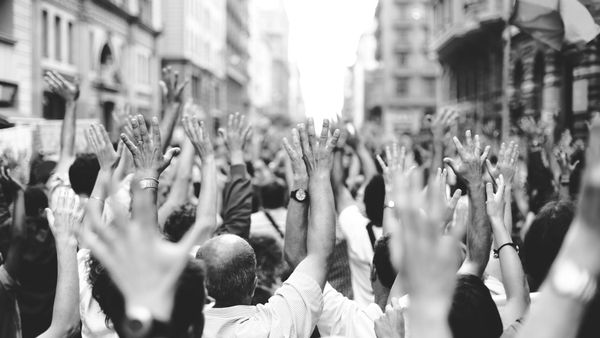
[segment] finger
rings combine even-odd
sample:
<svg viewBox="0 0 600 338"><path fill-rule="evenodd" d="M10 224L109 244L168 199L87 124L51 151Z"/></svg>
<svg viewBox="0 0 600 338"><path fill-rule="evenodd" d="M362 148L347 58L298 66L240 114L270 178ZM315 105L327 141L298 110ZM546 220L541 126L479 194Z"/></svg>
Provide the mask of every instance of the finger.
<svg viewBox="0 0 600 338"><path fill-rule="evenodd" d="M393 161L392 157L391 148L388 146L385 147L385 152L386 160L389 166L393 166Z"/></svg>
<svg viewBox="0 0 600 338"><path fill-rule="evenodd" d="M299 134L301 143L302 152L304 156L307 156L312 154L310 147L307 133L305 125L302 123L298 126L299 130Z"/></svg>
<svg viewBox="0 0 600 338"><path fill-rule="evenodd" d="M498 199L502 199L504 194L505 184L504 177L501 173L499 176L497 190L497 197Z"/></svg>
<svg viewBox="0 0 600 338"><path fill-rule="evenodd" d="M445 158L444 157L443 162L450 167L455 174L458 172L457 168L458 168L457 164L455 160L451 158Z"/></svg>
<svg viewBox="0 0 600 338"><path fill-rule="evenodd" d="M180 153L180 148L176 147L173 147L166 152L164 156L164 162L167 167L170 163L171 163L172 159Z"/></svg>
<svg viewBox="0 0 600 338"><path fill-rule="evenodd" d="M324 118L323 123L320 138L319 143L321 146L327 144L327 142L329 134L329 126L330 128L329 120Z"/></svg>
<svg viewBox="0 0 600 338"><path fill-rule="evenodd" d="M137 146L141 145L142 141L142 138L140 132L140 128L139 123L136 117L134 117L136 116L132 117L130 121L131 121L132 131L134 138L133 142L134 141L136 145Z"/></svg>
<svg viewBox="0 0 600 338"><path fill-rule="evenodd" d="M332 136L328 141L325 148L327 151L332 152L333 150L336 146L339 139L341 133L339 129L335 129Z"/></svg>
<svg viewBox="0 0 600 338"><path fill-rule="evenodd" d="M223 128L218 128L218 130L217 131L219 135L225 142L227 145L227 131Z"/></svg>
<svg viewBox="0 0 600 338"><path fill-rule="evenodd" d="M451 209L455 209L459 200L460 200L462 193L461 189L456 189L449 202L449 205Z"/></svg>
<svg viewBox="0 0 600 338"><path fill-rule="evenodd" d="M100 134L104 143L108 145L112 144L109 136L107 132L105 127L103 125L99 125L98 128Z"/></svg>
<svg viewBox="0 0 600 338"><path fill-rule="evenodd" d="M151 142L149 134L144 117L142 115L138 115L137 117L137 121L138 121L141 139L143 143L142 142L142 147L146 148L147 146L148 148L151 146Z"/></svg>
<svg viewBox="0 0 600 338"><path fill-rule="evenodd" d="M234 122L234 114L229 114L228 118L228 122L227 129L229 130L233 130Z"/></svg>
<svg viewBox="0 0 600 338"><path fill-rule="evenodd" d="M134 157L135 159L138 155L139 157L139 150L136 145L134 145L132 141L124 134L124 133L120 135L121 139L127 148Z"/></svg>
<svg viewBox="0 0 600 338"><path fill-rule="evenodd" d="M471 130L467 130L465 133L465 139L466 145L468 149L468 151L472 151L473 149L473 141L472 137Z"/></svg>
<svg viewBox="0 0 600 338"><path fill-rule="evenodd" d="M289 157L289 158L293 160L297 158L298 156L290 144L287 138L285 136L282 141L283 142L283 146Z"/></svg>
<svg viewBox="0 0 600 338"><path fill-rule="evenodd" d="M392 158L394 162L393 166L398 166L399 163L398 162L400 158L400 154L399 146L397 142L394 142L392 145Z"/></svg>
<svg viewBox="0 0 600 338"><path fill-rule="evenodd" d="M55 224L55 217L53 211L49 208L45 208L45 214L48 221L48 223L53 233L54 232L56 231Z"/></svg>
<svg viewBox="0 0 600 338"><path fill-rule="evenodd" d="M315 129L314 124L314 120L313 118L309 118L307 124L307 132L308 140L311 152L311 153L317 150L317 142Z"/></svg>
<svg viewBox="0 0 600 338"><path fill-rule="evenodd" d="M243 114L241 114L239 120L239 128L241 129L245 126L246 120L246 116Z"/></svg>
<svg viewBox="0 0 600 338"><path fill-rule="evenodd" d="M243 146L241 147L245 148L246 144L250 141L252 131L252 127L250 126L246 127L246 128L243 133Z"/></svg>
<svg viewBox="0 0 600 338"><path fill-rule="evenodd" d="M298 129L294 128L292 130L292 143L294 151L299 155L302 153L302 147L300 139L300 135L298 131Z"/></svg>
<svg viewBox="0 0 600 338"><path fill-rule="evenodd" d="M461 157L464 156L465 150L462 144L456 136L454 136L453 139L452 139L455 145L456 149L458 153Z"/></svg>
<svg viewBox="0 0 600 338"><path fill-rule="evenodd" d="M473 150L475 154L476 155L478 156L481 152L481 147L480 138L478 134L477 133L474 137L474 148Z"/></svg>
<svg viewBox="0 0 600 338"><path fill-rule="evenodd" d="M160 128L158 118L154 116L151 121L151 128L153 145L159 149L162 149L162 142Z"/></svg>
<svg viewBox="0 0 600 338"><path fill-rule="evenodd" d="M406 170L406 166L408 165L407 156L407 151L405 146L401 147L399 156L398 161L397 159L398 164L402 170Z"/></svg>
<svg viewBox="0 0 600 338"><path fill-rule="evenodd" d="M388 172L388 168L385 162L380 155L379 153L377 156L376 154L376 159L381 167L384 173L386 173Z"/></svg>
<svg viewBox="0 0 600 338"><path fill-rule="evenodd" d="M490 145L486 146L483 153L480 157L480 160L483 164L483 160L484 162L488 157L490 150L490 146L488 146Z"/></svg>
<svg viewBox="0 0 600 338"><path fill-rule="evenodd" d="M494 193L492 184L488 182L485 187L486 187L486 199L488 202L493 200L494 198Z"/></svg>

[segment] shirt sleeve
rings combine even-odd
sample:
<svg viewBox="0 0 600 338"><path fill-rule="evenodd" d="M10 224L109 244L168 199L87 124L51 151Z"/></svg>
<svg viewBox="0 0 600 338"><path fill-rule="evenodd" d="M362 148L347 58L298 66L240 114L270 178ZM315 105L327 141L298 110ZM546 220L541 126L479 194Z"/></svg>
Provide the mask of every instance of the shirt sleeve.
<svg viewBox="0 0 600 338"><path fill-rule="evenodd" d="M221 216L223 221L215 233L219 234L228 233L237 235L248 240L250 229L250 216L252 212L252 188L250 180L246 174L246 169L244 164L231 166L230 179L226 184L223 191L223 206Z"/></svg>
<svg viewBox="0 0 600 338"><path fill-rule="evenodd" d="M318 323L319 332L325 336L347 336L349 333L348 323L352 324L356 315L362 312L362 311L358 304L347 298L337 291L328 283L326 283L323 293L323 310Z"/></svg>
<svg viewBox="0 0 600 338"><path fill-rule="evenodd" d="M370 239L366 227L370 221L367 218L363 216L357 205L351 205L344 209L339 216L339 225L346 239L349 250L353 253L351 259L357 259L364 262L371 263L373 254L373 250L370 243Z"/></svg>
<svg viewBox="0 0 600 338"><path fill-rule="evenodd" d="M315 280L309 276L299 272L294 272L275 293L264 306L262 305L257 306L256 320L270 327L270 336L275 337L310 337L321 315L323 304L322 293L321 289Z"/></svg>

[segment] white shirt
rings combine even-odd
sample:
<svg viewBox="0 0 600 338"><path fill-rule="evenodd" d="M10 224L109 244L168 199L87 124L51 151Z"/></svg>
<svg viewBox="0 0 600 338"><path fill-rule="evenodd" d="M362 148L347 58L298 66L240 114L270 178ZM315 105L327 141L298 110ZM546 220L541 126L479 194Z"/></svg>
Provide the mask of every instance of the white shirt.
<svg viewBox="0 0 600 338"><path fill-rule="evenodd" d="M374 303L374 295L370 279L371 266L374 253L366 226L370 221L360 211L357 205L351 205L342 210L339 216L339 221L340 227L346 239L354 298L360 307L366 307L370 304ZM383 231L381 227L372 227L376 239L380 238Z"/></svg>
<svg viewBox="0 0 600 338"><path fill-rule="evenodd" d="M365 338L376 337L374 326L374 321L384 314L379 306L373 302L366 307L361 307L354 301L347 298L340 293L327 283L323 292L323 311L317 325L322 336L341 336L349 338Z"/></svg>
<svg viewBox="0 0 600 338"><path fill-rule="evenodd" d="M205 325L202 338L231 337L257 338L262 337L310 337L319 319L323 307L322 292L319 286L313 278L299 272L294 272L275 293L266 304L254 306L241 305L222 308L212 308L204 311L205 319Z"/></svg>
<svg viewBox="0 0 600 338"><path fill-rule="evenodd" d="M81 328L81 332L82 338L120 338L114 330L107 327L106 318L97 301L92 296L92 288L88 281L89 269L87 263L90 251L86 249L80 249L77 255L78 262L79 288L80 299L79 308L82 327ZM112 327L112 325L109 321L109 326Z"/></svg>
<svg viewBox="0 0 600 338"><path fill-rule="evenodd" d="M251 220L250 235L268 235L273 237L277 239L282 239L279 233L275 229L273 225L266 215L264 210L260 210L256 212L251 214ZM272 209L266 210L273 219L277 225L278 229L285 234L285 229L287 213L287 209L283 208L276 209Z"/></svg>

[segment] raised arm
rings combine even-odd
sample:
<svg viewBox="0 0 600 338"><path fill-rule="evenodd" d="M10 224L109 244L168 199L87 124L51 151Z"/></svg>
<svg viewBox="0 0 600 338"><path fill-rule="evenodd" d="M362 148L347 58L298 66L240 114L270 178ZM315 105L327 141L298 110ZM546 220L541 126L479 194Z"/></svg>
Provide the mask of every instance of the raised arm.
<svg viewBox="0 0 600 338"><path fill-rule="evenodd" d="M444 162L449 165L456 175L466 183L469 198L470 216L470 221L467 230L467 258L458 272L462 274L472 274L476 276L481 277L488 263L492 240L492 232L489 219L486 213L485 200L485 189L482 174L482 170L489 151L489 146L482 152L479 136L471 137L471 131L466 131L466 144L464 147L457 137L452 138L455 144L459 155L459 160L455 160L448 158L444 159Z"/></svg>
<svg viewBox="0 0 600 338"><path fill-rule="evenodd" d="M154 117L151 124L151 133L147 130L143 115L138 115L131 119L133 130L134 141L130 140L125 134L121 134L121 138L124 143L132 155L135 169L136 180L132 181L132 184L141 185L142 189L137 195L146 195L156 205L159 180L160 175L169 165L173 157L180 152L180 148L172 148L163 155L161 134L159 128L158 118ZM157 224L158 220L156 207L149 210L145 204L139 204L134 200L132 203L132 215L139 219L143 219L150 224Z"/></svg>
<svg viewBox="0 0 600 338"><path fill-rule="evenodd" d="M119 142L118 149L115 153L115 151L107 133L105 129L102 125L96 124L91 126L84 132L89 146L96 155L100 165L100 169L93 189L89 199L88 203L97 203L100 210L103 210L106 197L107 197L107 191L105 191L103 182L112 179L114 170L118 166L123 150L124 145L122 141Z"/></svg>
<svg viewBox="0 0 600 338"><path fill-rule="evenodd" d="M162 69L163 77L159 84L162 92L162 102L164 114L160 126L160 131L163 138L162 152L166 151L168 147L176 124L179 119L179 116L183 108L182 101L183 91L188 81L181 82L177 71L173 72L170 67Z"/></svg>
<svg viewBox="0 0 600 338"><path fill-rule="evenodd" d="M222 224L217 231L217 233L230 233L248 239L250 230L250 219L252 211L252 185L247 173L246 166L244 159L244 152L250 140L251 132L251 127L246 125L244 116L237 114L231 114L228 120L227 129L220 129L219 132L224 140L228 151L230 166L230 177L223 190Z"/></svg>
<svg viewBox="0 0 600 338"><path fill-rule="evenodd" d="M213 147L210 137L209 132L205 130L203 122L200 122L196 116L188 117L187 115L182 121L186 135L189 138L201 160L202 164L201 172L202 186L199 197L194 228L203 230L198 235L197 240L197 244L201 244L211 238L216 228L217 216L217 186L216 165Z"/></svg>
<svg viewBox="0 0 600 338"><path fill-rule="evenodd" d="M517 337L531 337L535 336L553 338L563 338L576 337L588 306L596 294L598 276L600 276L600 137L600 120L595 118L590 129L589 147L586 162L587 167L583 176L581 195L576 216L567 234L557 257L551 268L547 278L542 285L539 297L533 305L522 328L518 333Z"/></svg>
<svg viewBox="0 0 600 338"><path fill-rule="evenodd" d="M435 172L439 167L443 165L444 136L447 129L456 119L458 115L456 111L449 109L443 109L434 116L431 121L432 143L432 156L430 170L431 173Z"/></svg>
<svg viewBox="0 0 600 338"><path fill-rule="evenodd" d="M66 174L68 169L75 157L76 114L76 102L79 96L79 87L75 84L65 79L58 73L54 71L46 72L44 79L50 87L51 90L65 100L65 112L61 128L59 160L55 171L60 174Z"/></svg>
<svg viewBox="0 0 600 338"><path fill-rule="evenodd" d="M56 291L54 302L51 325L45 332L37 338L69 337L79 329L80 320L79 309L79 282L77 260L77 242L73 235L77 228L81 226L83 214L76 195L68 190L63 190L58 198L58 202L54 207L54 211L46 209L49 225L54 237L56 245L58 269Z"/></svg>
<svg viewBox="0 0 600 338"><path fill-rule="evenodd" d="M308 202L310 198L308 195L308 176L306 168L302 158L302 149L298 130L294 128L292 131L292 144L285 137L283 140L284 147L289 156L293 172L293 180L290 189L294 195L289 201L286 219L286 229L284 240L284 256L287 262L290 266L295 268L307 255L307 248Z"/></svg>
<svg viewBox="0 0 600 338"><path fill-rule="evenodd" d="M493 231L495 246L495 257L499 258L502 275L502 279L506 292L506 304L502 310L502 317L504 320L504 327L509 326L525 315L530 303L529 290L521 262L517 251L517 247L513 244L512 240L504 221L504 214L505 182L504 177L502 174L497 178L498 186L497 190L494 194L492 183L487 183L486 187L487 203L487 212L490 218L491 224Z"/></svg>
<svg viewBox="0 0 600 338"><path fill-rule="evenodd" d="M333 158L332 154L340 134L339 130L334 131L333 136L329 136L329 121L324 119L321 135L318 141L315 132L313 119L309 119L306 128L302 123L299 127L301 145L309 181L308 187L310 199L310 207L311 211L307 237L307 257L296 267L296 271L301 271L315 280L323 290L326 280L328 259L332 252L335 240L335 224L336 220L333 193L330 180L330 175Z"/></svg>

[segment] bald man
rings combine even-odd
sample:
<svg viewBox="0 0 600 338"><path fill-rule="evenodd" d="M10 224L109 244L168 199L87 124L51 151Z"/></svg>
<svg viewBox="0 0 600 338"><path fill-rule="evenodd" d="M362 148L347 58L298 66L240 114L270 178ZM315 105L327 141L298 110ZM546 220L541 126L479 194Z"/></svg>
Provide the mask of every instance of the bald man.
<svg viewBox="0 0 600 338"><path fill-rule="evenodd" d="M333 147L337 141L339 132L328 138L328 122L323 128L320 143L316 139L313 122L309 120L307 129L303 124L293 131L294 149L285 141L288 152L297 165L303 164L302 157L306 163L306 171L308 178L308 189L306 198L298 199L295 203L309 203L311 220L306 233L306 238L300 239L306 243L306 255L296 267L291 275L275 293L266 304L254 306L250 305L257 282L256 273L256 256L250 245L242 239L234 235L222 235L209 240L199 249L197 257L204 260L207 268L206 286L209 295L215 299L215 306L205 311L205 326L203 334L204 338L223 337L310 337L321 315L323 305L322 292L325 285L327 270L327 259L332 253L335 240L335 210L333 193L330 180Z"/></svg>

